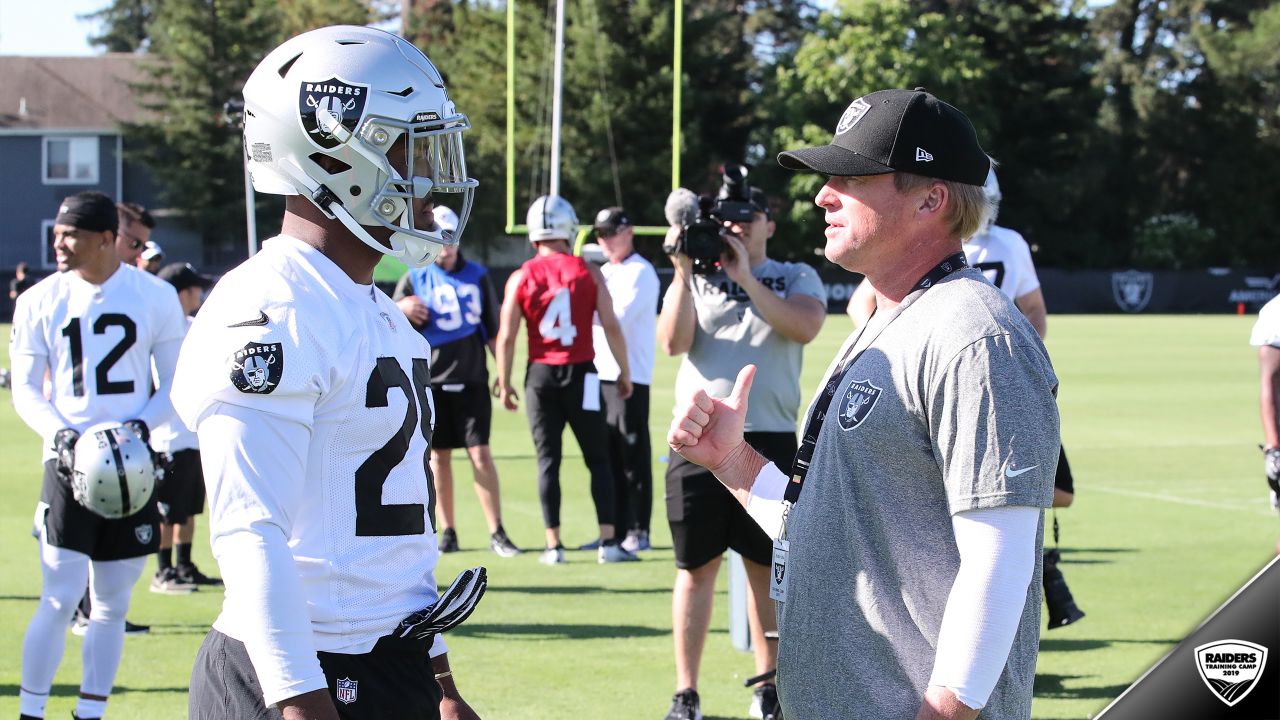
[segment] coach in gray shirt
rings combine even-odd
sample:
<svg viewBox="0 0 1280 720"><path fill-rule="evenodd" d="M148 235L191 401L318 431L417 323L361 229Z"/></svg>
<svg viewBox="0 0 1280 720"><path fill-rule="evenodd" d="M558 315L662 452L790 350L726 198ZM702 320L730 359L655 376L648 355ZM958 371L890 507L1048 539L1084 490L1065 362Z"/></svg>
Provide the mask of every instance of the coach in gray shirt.
<svg viewBox="0 0 1280 720"><path fill-rule="evenodd" d="M755 368L744 367L729 398L721 400L700 393L678 411L667 440L684 458L710 468L776 541L772 576L781 632L778 685L784 711L790 720L851 717L896 720L980 717L1003 720L1030 717L1039 625L1043 508L1050 507L1059 442L1055 375L1039 336L1012 303L965 262L960 240L974 232L987 207L981 188L990 164L966 116L924 91L884 90L857 99L845 110L830 145L781 153L780 164L830 176L814 201L827 212L825 257L847 269L865 274L877 290L877 313L847 341L809 411L793 477L788 478L743 442L740 435Z"/></svg>

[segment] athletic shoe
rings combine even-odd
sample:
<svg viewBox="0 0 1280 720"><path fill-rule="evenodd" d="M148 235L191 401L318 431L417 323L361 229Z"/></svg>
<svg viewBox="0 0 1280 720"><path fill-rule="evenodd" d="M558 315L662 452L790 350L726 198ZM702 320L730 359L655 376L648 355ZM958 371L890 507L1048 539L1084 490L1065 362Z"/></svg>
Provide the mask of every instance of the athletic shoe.
<svg viewBox="0 0 1280 720"><path fill-rule="evenodd" d="M200 572L194 563L183 563L176 566L176 574L178 579L183 582L191 584L195 586L216 586L220 587L224 584L221 578L207 576Z"/></svg>
<svg viewBox="0 0 1280 720"><path fill-rule="evenodd" d="M772 683L764 683L755 687L752 700L748 710L749 717L759 720L783 720L782 710L779 703L776 685Z"/></svg>
<svg viewBox="0 0 1280 720"><path fill-rule="evenodd" d="M624 549L618 544L602 545L598 550L598 563L602 564L624 562L638 561L640 558Z"/></svg>
<svg viewBox="0 0 1280 720"><path fill-rule="evenodd" d="M490 545L492 550L501 557L507 558L514 557L520 554L521 550L512 542L500 526L499 529L492 534Z"/></svg>
<svg viewBox="0 0 1280 720"><path fill-rule="evenodd" d="M175 567L168 567L156 572L150 584L150 591L154 593L173 595L188 595L197 589L195 583L180 577Z"/></svg>
<svg viewBox="0 0 1280 720"><path fill-rule="evenodd" d="M621 544L622 548L628 552L635 553L651 549L648 532L640 530L633 530L628 532L626 537Z"/></svg>
<svg viewBox="0 0 1280 720"><path fill-rule="evenodd" d="M446 528L441 531L439 541L439 551L442 553L449 553L458 552L460 548L458 542L456 531L452 528Z"/></svg>
<svg viewBox="0 0 1280 720"><path fill-rule="evenodd" d="M77 608L70 625L70 629L73 635L82 637L86 634L89 622L87 617Z"/></svg>
<svg viewBox="0 0 1280 720"><path fill-rule="evenodd" d="M696 690L689 688L676 693L673 697L672 704L664 720L702 720L702 714L700 710L700 699Z"/></svg>
<svg viewBox="0 0 1280 720"><path fill-rule="evenodd" d="M539 562L545 565L554 565L565 564L565 559L564 548L561 544L556 547L544 549L539 558Z"/></svg>
<svg viewBox="0 0 1280 720"><path fill-rule="evenodd" d="M77 612L71 624L71 632L75 635L82 637L87 633L89 623L88 618ZM136 636L149 634L151 626L135 624L126 620L125 625L125 635L129 635Z"/></svg>
<svg viewBox="0 0 1280 720"><path fill-rule="evenodd" d="M601 546L601 540L598 536L596 539L578 546L578 551L591 551L599 549Z"/></svg>

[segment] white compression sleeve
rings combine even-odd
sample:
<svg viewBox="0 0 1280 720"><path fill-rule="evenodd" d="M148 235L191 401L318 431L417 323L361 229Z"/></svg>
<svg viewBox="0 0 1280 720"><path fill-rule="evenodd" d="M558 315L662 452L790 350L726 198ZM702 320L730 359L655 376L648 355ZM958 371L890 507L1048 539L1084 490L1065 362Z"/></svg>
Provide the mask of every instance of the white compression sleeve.
<svg viewBox="0 0 1280 720"><path fill-rule="evenodd" d="M781 529L784 495L789 479L774 463L770 462L763 467L757 475L748 497L746 508L748 513L766 533L771 538L776 539L780 535Z"/></svg>
<svg viewBox="0 0 1280 720"><path fill-rule="evenodd" d="M1033 577L1038 548L1036 540L1042 509L1033 507L1007 506L961 512L951 518L961 563L949 596L939 634L935 662L929 685L949 688L962 703L971 708L980 709L985 705L1006 664L1027 598L1027 591Z"/></svg>

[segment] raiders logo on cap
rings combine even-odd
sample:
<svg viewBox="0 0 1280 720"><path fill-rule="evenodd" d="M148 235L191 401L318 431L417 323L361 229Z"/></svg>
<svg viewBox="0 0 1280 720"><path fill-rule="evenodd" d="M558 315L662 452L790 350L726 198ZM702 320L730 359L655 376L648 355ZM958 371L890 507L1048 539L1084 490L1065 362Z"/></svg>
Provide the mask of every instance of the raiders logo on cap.
<svg viewBox="0 0 1280 720"><path fill-rule="evenodd" d="M841 117L836 129L836 135L845 133L855 125L866 113L872 107L862 98L858 98L851 103Z"/></svg>
<svg viewBox="0 0 1280 720"><path fill-rule="evenodd" d="M255 343L251 342L233 354L230 359L231 364L230 379L237 389L247 394L269 394L277 387L283 374L284 359L280 343Z"/></svg>
<svg viewBox="0 0 1280 720"><path fill-rule="evenodd" d="M304 82L300 83L299 112L300 121L310 140L320 148L328 150L345 143L353 136L364 114L369 86L349 83L335 77L321 82Z"/></svg>

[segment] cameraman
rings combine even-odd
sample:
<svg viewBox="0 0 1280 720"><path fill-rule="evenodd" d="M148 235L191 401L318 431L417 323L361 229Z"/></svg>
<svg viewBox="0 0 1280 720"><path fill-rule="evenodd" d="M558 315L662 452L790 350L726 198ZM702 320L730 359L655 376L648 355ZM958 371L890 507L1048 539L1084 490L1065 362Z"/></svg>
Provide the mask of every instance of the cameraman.
<svg viewBox="0 0 1280 720"><path fill-rule="evenodd" d="M676 403L684 403L701 387L717 398L729 395L738 371L747 363L759 364L761 383L753 387L746 424L746 441L781 468L790 468L797 448L795 436L803 345L815 339L825 318L826 292L815 270L804 264L769 260L765 246L775 229L766 195L758 189L750 188L751 221L725 222L719 266L707 274L695 273L693 260L682 251L671 256L676 275L665 296L657 327L658 342L668 355L685 354L677 376ZM667 720L699 717L698 670L712 610L714 585L722 554L730 547L743 556L749 581L748 608L757 675L775 669L777 644L766 642L765 633L776 630L775 616L768 592L772 542L712 473L672 452L666 475L667 508L678 571L672 598L677 690ZM771 682L757 686L751 709L753 717L774 718L779 714L776 689ZM668 240L678 240L679 225L668 234Z"/></svg>

